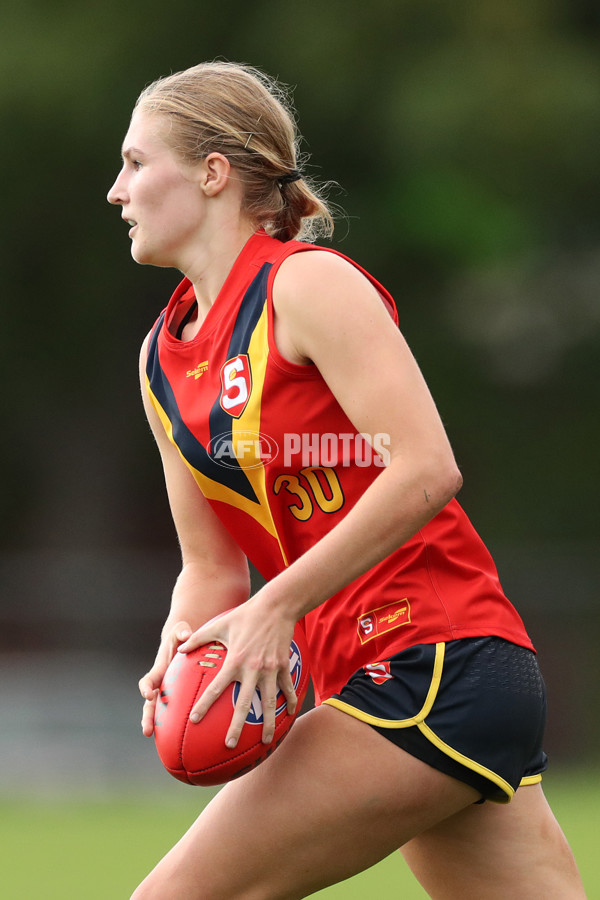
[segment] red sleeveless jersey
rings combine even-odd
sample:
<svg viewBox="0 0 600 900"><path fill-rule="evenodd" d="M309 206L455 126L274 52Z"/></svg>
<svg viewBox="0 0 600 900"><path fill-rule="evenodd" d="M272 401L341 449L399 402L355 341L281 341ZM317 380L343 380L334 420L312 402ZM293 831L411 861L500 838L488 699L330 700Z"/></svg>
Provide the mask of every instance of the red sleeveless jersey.
<svg viewBox="0 0 600 900"><path fill-rule="evenodd" d="M277 268L289 254L316 249L308 243L276 241L261 230L248 240L194 340L181 341L176 334L196 304L192 284L184 278L155 325L150 338L147 366L147 390L166 430L213 509L257 569L268 581L295 560L341 520L380 472L386 461L385 435L359 436L314 365L294 365L279 354L274 341L272 287ZM397 551L308 614L304 620L312 655L311 670L318 701L335 694L357 669L414 645L493 634L532 648L519 615L503 593L493 561L460 505L454 499L430 522ZM350 261L373 283L397 322L395 307L389 293L354 262Z"/></svg>

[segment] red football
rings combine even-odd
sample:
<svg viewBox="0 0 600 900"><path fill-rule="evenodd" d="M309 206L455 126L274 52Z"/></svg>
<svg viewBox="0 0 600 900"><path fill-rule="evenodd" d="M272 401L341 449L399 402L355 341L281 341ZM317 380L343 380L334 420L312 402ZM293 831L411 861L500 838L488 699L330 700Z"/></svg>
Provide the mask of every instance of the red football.
<svg viewBox="0 0 600 900"><path fill-rule="evenodd" d="M169 773L179 780L193 785L206 786L222 784L239 776L253 768L269 756L289 731L296 717L288 714L284 695L279 691L273 742L267 745L262 743L263 716L260 692L256 691L237 746L233 749L227 748L225 742L240 684L234 682L228 686L199 723L195 724L189 720L190 711L222 667L226 654L226 648L221 643L210 643L186 654L176 653L164 676L155 713L154 731L156 747L162 763ZM298 699L298 713L307 690L309 680L308 649L302 626L297 624L290 650L290 671Z"/></svg>

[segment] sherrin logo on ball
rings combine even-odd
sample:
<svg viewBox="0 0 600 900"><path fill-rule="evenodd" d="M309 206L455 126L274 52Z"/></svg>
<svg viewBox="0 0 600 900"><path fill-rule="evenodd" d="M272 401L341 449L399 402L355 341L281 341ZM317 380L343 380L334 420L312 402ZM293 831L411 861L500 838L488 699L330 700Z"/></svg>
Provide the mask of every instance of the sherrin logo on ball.
<svg viewBox="0 0 600 900"><path fill-rule="evenodd" d="M256 690L237 747L226 748L225 739L239 691L239 683L235 682L228 686L198 724L192 723L189 718L192 708L221 669L226 656L226 648L216 641L185 654L176 653L166 672L161 687L155 713L154 732L156 748L163 765L172 776L190 785L209 786L222 784L242 775L266 759L278 746L289 731L304 700L309 682L308 649L302 625L297 624L290 648L289 667L298 702L294 716L288 713L284 695L278 691L274 737L270 744L262 744L263 713L260 692Z"/></svg>

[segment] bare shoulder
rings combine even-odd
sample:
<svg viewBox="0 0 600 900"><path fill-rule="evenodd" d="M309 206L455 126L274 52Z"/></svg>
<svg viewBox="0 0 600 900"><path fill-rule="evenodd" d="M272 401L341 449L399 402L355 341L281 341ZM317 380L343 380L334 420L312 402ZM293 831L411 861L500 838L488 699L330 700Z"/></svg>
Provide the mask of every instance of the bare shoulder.
<svg viewBox="0 0 600 900"><path fill-rule="evenodd" d="M326 250L314 250L296 253L285 259L276 275L273 287L273 300L276 314L292 322L295 328L302 322L314 321L316 327L327 326L329 320L343 316L346 321L354 317L359 321L366 317L384 322L390 318L379 292L366 275L348 259Z"/></svg>
<svg viewBox="0 0 600 900"><path fill-rule="evenodd" d="M324 248L310 247L310 249L302 250L293 253L286 258L281 265L280 272L295 270L300 272L305 271L309 273L313 270L318 272L329 271L338 273L345 270L354 271L355 267L350 261L337 253Z"/></svg>
<svg viewBox="0 0 600 900"><path fill-rule="evenodd" d="M275 280L274 293L285 302L301 295L321 296L333 293L345 293L351 286L356 290L376 294L375 290L364 274L346 258L324 249L313 249L313 250L294 253L285 259L279 269Z"/></svg>
<svg viewBox="0 0 600 900"><path fill-rule="evenodd" d="M371 336L396 331L396 327L376 287L362 271L346 258L326 250L314 250L296 253L284 260L276 276L273 288L273 302L275 314L275 339L280 352L289 360L296 363L313 362L319 366L323 359L331 357L333 340L349 353L355 352L356 346Z"/></svg>

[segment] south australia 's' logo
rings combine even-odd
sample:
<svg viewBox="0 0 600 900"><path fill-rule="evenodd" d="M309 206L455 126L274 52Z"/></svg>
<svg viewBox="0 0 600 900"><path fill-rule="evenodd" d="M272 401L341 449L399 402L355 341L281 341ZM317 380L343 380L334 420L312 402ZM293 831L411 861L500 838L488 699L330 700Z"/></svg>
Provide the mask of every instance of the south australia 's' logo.
<svg viewBox="0 0 600 900"><path fill-rule="evenodd" d="M249 359L246 354L241 354L225 362L221 369L221 389L220 404L224 411L236 418L241 416L249 399L252 385Z"/></svg>
<svg viewBox="0 0 600 900"><path fill-rule="evenodd" d="M374 683L380 685L393 678L390 669L390 660L364 665L364 672L371 678Z"/></svg>

